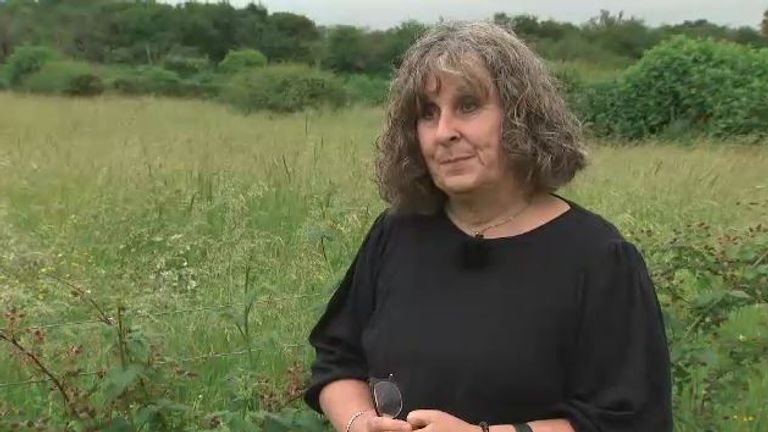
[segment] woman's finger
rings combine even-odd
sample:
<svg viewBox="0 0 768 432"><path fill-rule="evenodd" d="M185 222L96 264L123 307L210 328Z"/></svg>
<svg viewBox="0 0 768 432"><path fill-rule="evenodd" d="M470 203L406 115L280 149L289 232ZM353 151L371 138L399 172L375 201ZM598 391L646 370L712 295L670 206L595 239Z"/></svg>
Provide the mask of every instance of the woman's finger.
<svg viewBox="0 0 768 432"><path fill-rule="evenodd" d="M413 430L410 423L400 420L383 417L369 417L367 420L368 432L397 432L401 431L408 432Z"/></svg>

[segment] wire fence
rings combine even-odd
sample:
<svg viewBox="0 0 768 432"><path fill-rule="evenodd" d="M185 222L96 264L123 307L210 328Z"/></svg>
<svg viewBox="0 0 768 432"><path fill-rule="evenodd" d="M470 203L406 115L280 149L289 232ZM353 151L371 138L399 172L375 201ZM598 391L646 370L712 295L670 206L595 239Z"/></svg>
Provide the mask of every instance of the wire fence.
<svg viewBox="0 0 768 432"><path fill-rule="evenodd" d="M176 315L229 310L233 308L243 308L248 305L241 302L221 305L153 312L138 312L131 314L132 317L147 318L165 317ZM177 359L165 360L154 363L158 365L180 364L246 355L255 349L263 348L266 344L258 344L227 352L216 352ZM105 324L104 320L89 320L67 321L26 326L18 330L48 329L66 327L74 327ZM327 296L327 293L311 293L305 294L258 299L254 300L251 304L263 304L284 303L297 300ZM35 385L50 382L50 378L41 378L12 382L0 383L0 389L29 385ZM70 375L67 377L82 377L98 375L104 371L86 371ZM278 347L283 350L288 350L300 348L301 344L282 344Z"/></svg>
<svg viewBox="0 0 768 432"><path fill-rule="evenodd" d="M169 311L147 312L140 311L132 314L131 317L144 318L151 318L158 317L210 311L222 311L238 307L246 307L245 303L232 303L222 305L174 310ZM47 329L71 326L82 326L89 325L104 324L103 320L94 319L90 320L68 321L55 323L31 325L25 327L21 330ZM317 298L329 295L325 293L312 293L307 294L259 299L255 300L252 304L282 303L293 300L298 300L306 298Z"/></svg>
<svg viewBox="0 0 768 432"><path fill-rule="evenodd" d="M217 358L235 357L247 354L254 349L263 347L263 345L254 345L243 349L229 352L219 353L214 353L172 360L159 361L154 364L158 365L181 364L197 361L204 361ZM5 388L46 383L52 380L48 378L34 379L5 383L0 383L0 389ZM88 371L69 375L67 377L82 377L98 375L104 371ZM285 350L288 349L295 349L302 346L299 344L282 344L280 347Z"/></svg>

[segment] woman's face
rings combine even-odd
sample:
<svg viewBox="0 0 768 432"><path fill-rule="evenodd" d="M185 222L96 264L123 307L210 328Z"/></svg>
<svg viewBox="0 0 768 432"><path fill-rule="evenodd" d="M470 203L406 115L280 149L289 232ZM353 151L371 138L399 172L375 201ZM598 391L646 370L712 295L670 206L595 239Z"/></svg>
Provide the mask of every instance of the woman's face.
<svg viewBox="0 0 768 432"><path fill-rule="evenodd" d="M484 189L491 189L512 178L501 142L503 117L503 110L501 101L494 86L489 84L488 96L479 95L467 88L461 78L448 74L444 74L439 77L439 81L433 76L428 79L425 86L426 99L423 104L417 123L417 134L421 151L432 178L437 187L450 197L468 194Z"/></svg>

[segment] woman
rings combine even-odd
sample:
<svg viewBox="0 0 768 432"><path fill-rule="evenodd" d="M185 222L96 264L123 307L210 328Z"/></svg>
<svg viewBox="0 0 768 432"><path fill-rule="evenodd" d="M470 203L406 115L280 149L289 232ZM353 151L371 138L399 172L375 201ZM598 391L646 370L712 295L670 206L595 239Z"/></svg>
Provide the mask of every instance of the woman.
<svg viewBox="0 0 768 432"><path fill-rule="evenodd" d="M515 36L492 24L439 25L409 48L392 84L386 124L378 144L377 179L381 195L391 207L377 218L342 282L309 338L317 353L305 399L312 408L325 414L338 431L356 432L425 430L433 432L506 431L563 432L622 431L671 431L669 359L659 306L642 257L607 220L554 193L585 166L585 153L578 140L578 124L565 107L539 59ZM395 419L377 415L367 381L392 375L402 395L402 411Z"/></svg>

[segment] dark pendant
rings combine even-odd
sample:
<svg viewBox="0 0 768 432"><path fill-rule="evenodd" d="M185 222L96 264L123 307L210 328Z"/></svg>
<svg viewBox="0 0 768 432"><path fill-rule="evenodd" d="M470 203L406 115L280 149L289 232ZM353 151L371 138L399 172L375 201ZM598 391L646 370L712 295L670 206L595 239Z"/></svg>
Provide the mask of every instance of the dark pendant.
<svg viewBox="0 0 768 432"><path fill-rule="evenodd" d="M465 240L462 257L464 266L471 269L478 269L486 266L489 258L489 253L488 246L482 235L483 234L478 234L473 237Z"/></svg>

